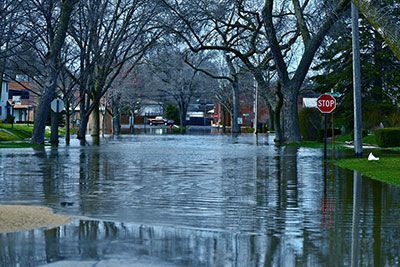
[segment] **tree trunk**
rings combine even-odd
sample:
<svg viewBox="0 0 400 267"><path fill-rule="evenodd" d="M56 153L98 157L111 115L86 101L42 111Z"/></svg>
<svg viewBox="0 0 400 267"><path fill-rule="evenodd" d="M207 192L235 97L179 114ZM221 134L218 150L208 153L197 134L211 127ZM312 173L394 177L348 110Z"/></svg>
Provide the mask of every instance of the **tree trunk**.
<svg viewBox="0 0 400 267"><path fill-rule="evenodd" d="M185 130L186 124L187 106L187 104L186 103L182 101L181 103L178 103L179 112L180 122L180 129L182 133L186 132L186 128Z"/></svg>
<svg viewBox="0 0 400 267"><path fill-rule="evenodd" d="M49 60L49 61L46 65L46 80L44 90L35 114L34 126L32 140L32 144L44 144L45 132L46 123L48 115L50 109L51 101L53 100L57 84L58 73L56 69L56 59Z"/></svg>
<svg viewBox="0 0 400 267"><path fill-rule="evenodd" d="M95 102L94 104L94 108L91 114L91 133L93 145L100 145L100 107L98 102Z"/></svg>
<svg viewBox="0 0 400 267"><path fill-rule="evenodd" d="M274 121L275 135L275 139L274 141L278 144L280 144L284 142L284 136L281 122L281 118L283 102L283 97L281 91L281 86L279 82L277 86L276 98L277 100L275 108L273 111L274 115Z"/></svg>
<svg viewBox="0 0 400 267"><path fill-rule="evenodd" d="M51 132L50 141L51 145L57 147L59 142L58 126L58 119L59 113L58 113L51 111Z"/></svg>
<svg viewBox="0 0 400 267"><path fill-rule="evenodd" d="M382 103L383 101L383 94L384 96L383 87L383 80L382 78L384 74L383 65L384 64L382 61L380 54L382 52L383 48L383 43L380 37L376 36L378 35L377 31L374 31L375 38L373 40L373 59L376 71L378 72L378 74L374 76L373 83L374 89L373 93L373 97L377 104L378 103Z"/></svg>
<svg viewBox="0 0 400 267"><path fill-rule="evenodd" d="M275 129L275 113L271 105L267 102L267 109L269 114L268 123L268 130L270 131L274 131Z"/></svg>
<svg viewBox="0 0 400 267"><path fill-rule="evenodd" d="M106 108L103 113L102 111L101 114L101 135L104 139L104 135L106 134L106 122L107 106Z"/></svg>
<svg viewBox="0 0 400 267"><path fill-rule="evenodd" d="M225 133L226 133L226 129L227 119L226 121L227 114L226 114L227 112L225 107L222 107L222 111L223 123L222 132Z"/></svg>
<svg viewBox="0 0 400 267"><path fill-rule="evenodd" d="M58 72L58 66L57 61L61 50L64 43L71 15L73 8L77 1L78 0L65 0L61 2L61 12L59 20L60 22L46 57L45 71L46 77L43 93L38 107L36 113L32 141L33 144L43 144L44 142L46 120L49 112L50 104L53 99L57 84Z"/></svg>
<svg viewBox="0 0 400 267"><path fill-rule="evenodd" d="M66 145L70 145L70 138L71 132L70 130L71 126L70 121L71 119L71 115L69 111L69 106L67 103L66 108L67 110L66 115L66 135L65 139L66 141Z"/></svg>
<svg viewBox="0 0 400 267"><path fill-rule="evenodd" d="M88 123L88 117L84 111L81 111L80 115L81 117L79 129L78 136L79 141L80 139L80 145L85 146L86 144L86 135Z"/></svg>
<svg viewBox="0 0 400 267"><path fill-rule="evenodd" d="M237 81L235 81L232 85L232 134L239 134L241 130L238 121L240 110L240 105L239 90L239 86Z"/></svg>
<svg viewBox="0 0 400 267"><path fill-rule="evenodd" d="M120 112L118 106L114 105L113 106L113 134L116 135L120 135L121 133L121 123L120 118L121 120Z"/></svg>
<svg viewBox="0 0 400 267"><path fill-rule="evenodd" d="M298 90L289 85L285 88L282 88L287 92L283 96L283 119L285 127L284 132L284 141L289 143L298 142L301 140L300 129L299 131L298 112L297 104L298 96Z"/></svg>
<svg viewBox="0 0 400 267"><path fill-rule="evenodd" d="M181 110L179 110L180 122L180 130L182 133L186 131L185 129L186 125L186 113Z"/></svg>

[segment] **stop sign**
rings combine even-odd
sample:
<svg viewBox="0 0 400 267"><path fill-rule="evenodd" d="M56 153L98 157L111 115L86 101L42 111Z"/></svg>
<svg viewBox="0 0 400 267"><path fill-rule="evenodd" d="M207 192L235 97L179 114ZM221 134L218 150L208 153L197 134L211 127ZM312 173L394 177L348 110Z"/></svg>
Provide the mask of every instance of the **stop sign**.
<svg viewBox="0 0 400 267"><path fill-rule="evenodd" d="M336 107L336 100L332 95L328 94L322 94L317 100L317 107L321 113L331 113Z"/></svg>

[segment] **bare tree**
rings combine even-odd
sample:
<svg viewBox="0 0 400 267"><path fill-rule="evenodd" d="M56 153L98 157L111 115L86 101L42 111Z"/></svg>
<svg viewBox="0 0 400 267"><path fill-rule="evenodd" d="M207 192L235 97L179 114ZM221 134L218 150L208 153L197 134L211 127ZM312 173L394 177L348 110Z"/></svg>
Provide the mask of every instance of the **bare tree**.
<svg viewBox="0 0 400 267"><path fill-rule="evenodd" d="M113 123L113 135L119 135L121 130L121 120L120 122L122 112L128 113L132 118L134 120L135 111L138 107L140 101L145 94L145 85L143 84L143 80L139 78L140 74L140 67L136 66L136 69L131 70L132 67L127 64L114 81L111 87L107 93L107 99L106 106L110 107L112 111ZM131 133L133 130L131 128Z"/></svg>
<svg viewBox="0 0 400 267"><path fill-rule="evenodd" d="M282 97L279 91L279 87L271 88L269 81L269 76L264 74L269 70L273 71L272 56L269 49L269 45L260 12L254 8L258 5L253 1L220 1L217 3L209 3L209 1L197 1L193 3L189 1L180 1L179 3L175 1L161 0L171 10L173 19L173 24L169 24L170 31L184 40L193 52L198 52L208 50L212 50L223 51L232 60L240 60L245 67L252 73L259 86L268 100L271 115L278 117L274 120L276 132L276 141L279 142L283 139L280 124L280 109L282 105ZM281 45L283 49L288 49L292 43L296 41L296 36L282 40ZM228 64L233 72L232 65ZM175 22L180 20L180 24Z"/></svg>
<svg viewBox="0 0 400 267"><path fill-rule="evenodd" d="M175 27L171 25L171 31L183 38L193 51L210 50L222 50L232 54L239 58L253 74L260 88L264 90L271 108L275 114L276 141L281 142L283 138L280 122L280 107L283 106L284 137L287 142L300 141L300 136L297 112L297 100L300 88L307 74L315 54L327 33L338 17L348 6L349 0L344 0L332 2L315 3L311 1L306 1L301 4L299 0L284 1L265 0L263 5L261 1L251 0L219 1L213 4L208 1L197 1L193 4L189 1L177 1L161 0L172 11ZM276 70L278 74L278 86L269 88L268 71ZM297 40L302 37L302 43ZM261 56L261 60L255 60ZM328 3L332 6L324 5Z"/></svg>
<svg viewBox="0 0 400 267"><path fill-rule="evenodd" d="M184 61L194 69L203 73L209 76L214 79L220 80L224 80L229 82L229 86L219 86L219 90L216 91L216 96L223 103L225 109L228 110L231 116L232 128L232 134L240 134L240 126L238 121L240 109L240 103L239 80L239 70L242 66L235 64L234 59L228 54L224 54L224 59L225 67L228 71L220 71L223 72L219 74L213 70L212 72L206 70L198 67L193 64L187 60ZM228 90L230 88L231 93L223 92L223 90ZM229 101L226 96L230 96L231 98ZM216 56L215 54L212 56L218 57L218 53Z"/></svg>
<svg viewBox="0 0 400 267"><path fill-rule="evenodd" d="M53 100L57 85L58 75L60 67L59 60L60 54L66 35L71 15L77 0L62 0L59 4L55 1L32 1L37 11L42 17L41 22L45 22L48 41L48 47L45 58L45 78L44 89L35 117L35 121L32 139L33 144L44 144L44 138L46 121L50 106L51 101ZM60 10L60 14L57 14L57 10Z"/></svg>
<svg viewBox="0 0 400 267"><path fill-rule="evenodd" d="M265 28L271 52L277 72L283 98L283 107L284 133L286 142L296 142L301 139L298 120L297 102L300 89L305 79L312 62L315 54L332 26L338 18L341 13L348 8L349 0L344 0L338 1L334 3L332 8L321 7L311 8L314 14L306 14L306 10L310 9L307 5L311 3L306 0L302 6L298 0L292 0L290 5L285 1L278 4L272 0L265 0L262 12L263 23ZM287 59L285 56L287 49L283 50L281 39L290 38L291 32L287 25L296 27L297 30L295 34L300 33L302 40L302 50L297 49L293 52L301 54L297 67L294 68L293 64L287 64ZM315 14L317 11L320 18L323 9L325 17L318 23L315 19ZM312 25L308 24L306 18L309 16L314 18ZM295 49L298 45L297 42L291 45L291 49ZM290 69L294 69L293 73Z"/></svg>
<svg viewBox="0 0 400 267"><path fill-rule="evenodd" d="M165 47L164 45L151 59L150 64L153 76L152 79L154 81L149 81L149 85L155 88L157 88L160 93L173 99L176 103L179 109L180 125L182 130L186 125L186 118L188 107L193 98L209 95L211 87L215 85L215 81L211 78L195 69L191 68L185 61L185 51L181 51L180 48L171 46ZM198 58L195 64L201 66L202 59Z"/></svg>
<svg viewBox="0 0 400 267"><path fill-rule="evenodd" d="M134 65L141 60L147 50L161 33L154 20L157 14L157 6L146 0L136 0L132 1L124 0L113 1L101 0L88 0L80 2L78 15L74 21L73 27L70 33L78 48L80 61L79 85L80 89L80 112L81 122L78 136L83 146L86 142L85 137L90 114L92 114L93 128L92 135L94 144L99 144L99 114L100 100L110 87L112 83L126 62Z"/></svg>
<svg viewBox="0 0 400 267"><path fill-rule="evenodd" d="M24 32L21 26L23 9L23 6L21 2L16 0L5 0L0 3L0 63L0 84L2 84L4 73L5 75L6 65L8 58L12 56L15 49L20 43Z"/></svg>

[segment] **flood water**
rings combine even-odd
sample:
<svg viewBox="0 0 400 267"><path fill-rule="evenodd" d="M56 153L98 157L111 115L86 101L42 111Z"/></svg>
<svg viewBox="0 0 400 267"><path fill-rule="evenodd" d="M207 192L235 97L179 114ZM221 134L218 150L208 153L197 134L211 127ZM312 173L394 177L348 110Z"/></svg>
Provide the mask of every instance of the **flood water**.
<svg viewBox="0 0 400 267"><path fill-rule="evenodd" d="M257 141L253 135L244 135L237 138L221 135L135 135L105 139L101 147L63 146L56 150L12 149L0 149L0 203L12 203L47 206L60 213L76 216L70 224L49 230L41 229L16 233L0 234L0 266L35 266L56 262L79 261L109 261L131 265L138 264L156 266L283 266L310 265L399 266L400 237L400 188L365 178L356 173L323 164L321 150L317 149L273 146L273 136L260 136ZM68 201L72 205L60 205Z"/></svg>

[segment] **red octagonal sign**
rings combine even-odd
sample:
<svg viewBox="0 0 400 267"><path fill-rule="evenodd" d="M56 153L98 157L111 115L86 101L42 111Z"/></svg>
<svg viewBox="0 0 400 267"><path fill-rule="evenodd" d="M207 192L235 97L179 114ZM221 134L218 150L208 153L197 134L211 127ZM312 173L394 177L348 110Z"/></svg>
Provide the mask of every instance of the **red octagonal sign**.
<svg viewBox="0 0 400 267"><path fill-rule="evenodd" d="M317 100L317 107L321 113L331 113L336 107L336 100L332 95L328 94L323 94L325 95L321 95Z"/></svg>

